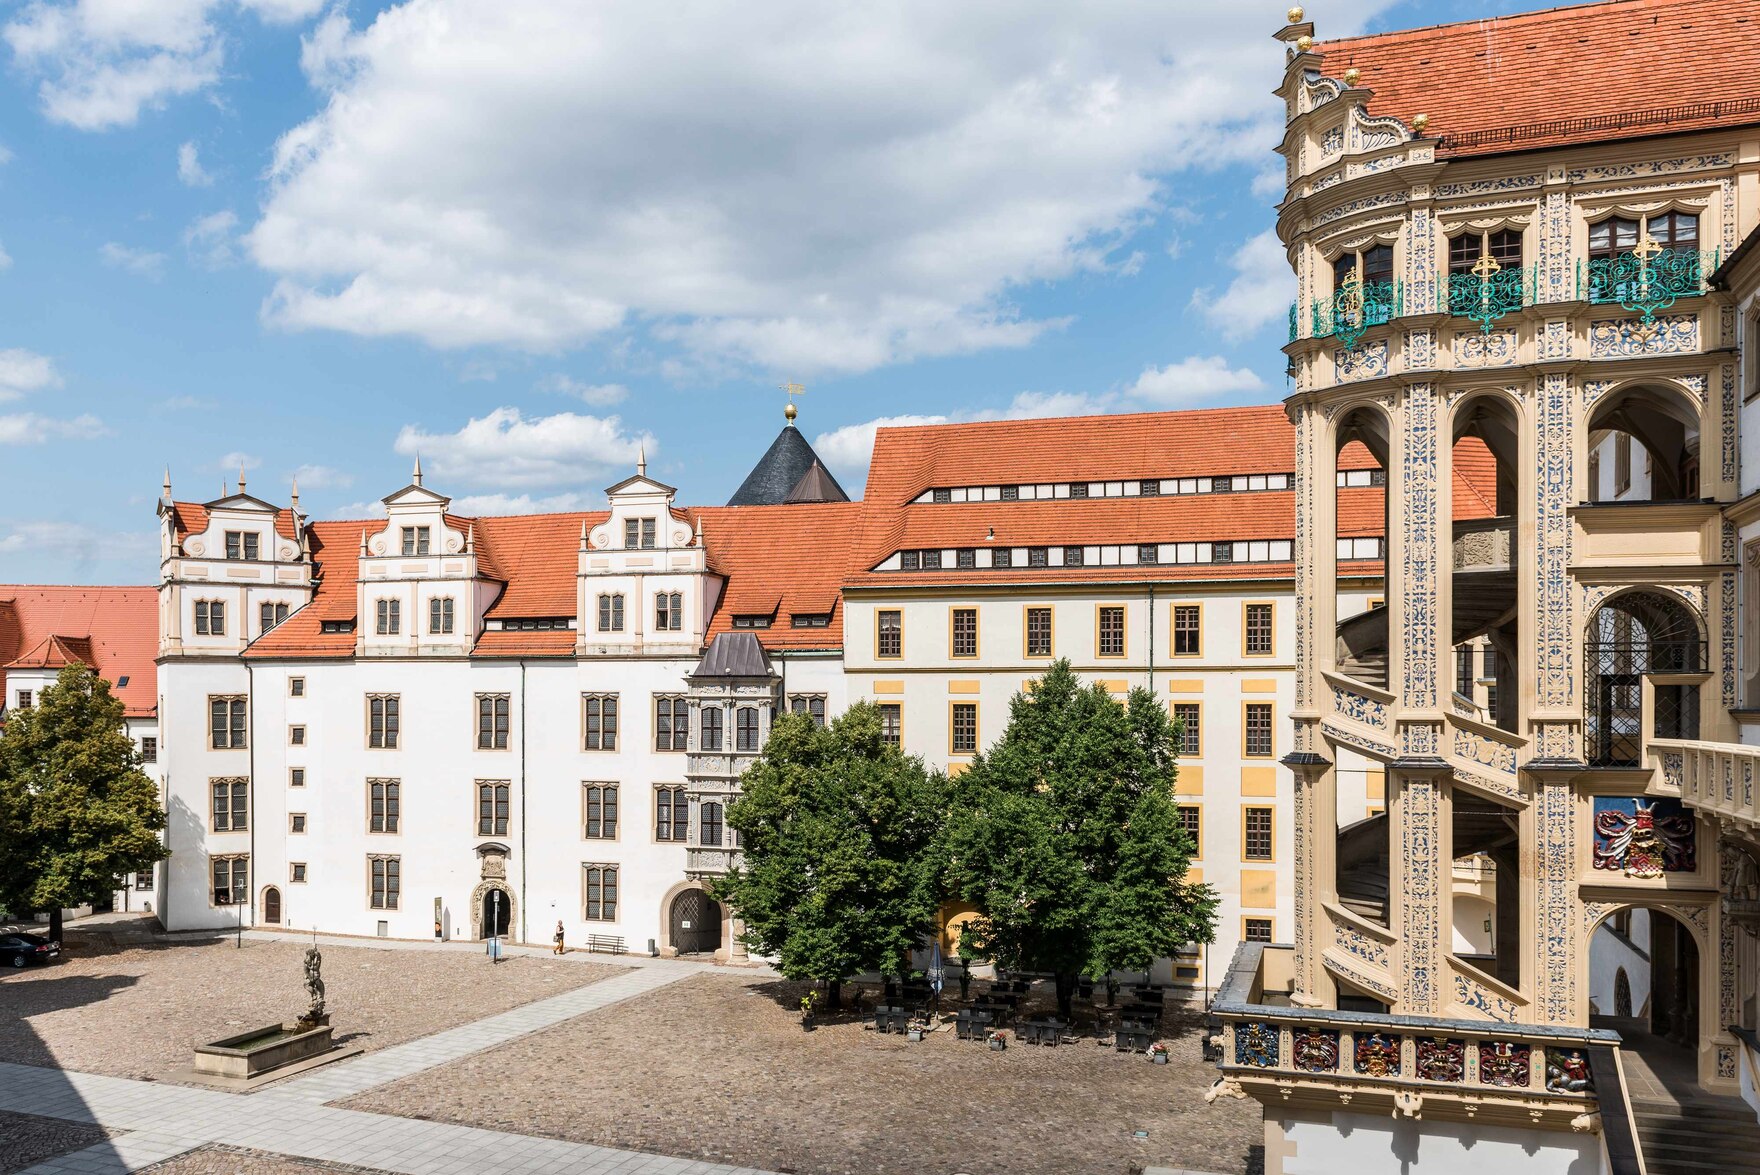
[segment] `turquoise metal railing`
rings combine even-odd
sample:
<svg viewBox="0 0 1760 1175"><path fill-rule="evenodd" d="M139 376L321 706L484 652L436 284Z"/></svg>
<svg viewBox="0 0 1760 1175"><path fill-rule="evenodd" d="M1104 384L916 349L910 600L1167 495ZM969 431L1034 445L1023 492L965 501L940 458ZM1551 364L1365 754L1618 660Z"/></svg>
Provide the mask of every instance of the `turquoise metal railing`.
<svg viewBox="0 0 1760 1175"><path fill-rule="evenodd" d="M1592 259L1578 267L1578 298L1592 304L1612 304L1642 315L1646 325L1652 322L1657 312L1671 308L1679 298L1697 296L1705 293L1705 279L1718 268L1722 252L1662 248L1648 242L1631 251L1613 257Z"/></svg>
<svg viewBox="0 0 1760 1175"><path fill-rule="evenodd" d="M1313 338L1335 337L1347 351L1353 351L1368 327L1385 324L1403 313L1403 282L1358 283L1348 279L1332 296L1314 300L1312 307Z"/></svg>
<svg viewBox="0 0 1760 1175"><path fill-rule="evenodd" d="M1450 273L1443 276L1447 311L1451 316L1468 318L1479 324L1483 333L1490 334L1494 324L1507 314L1532 304L1537 275L1532 268L1514 266L1476 272Z"/></svg>

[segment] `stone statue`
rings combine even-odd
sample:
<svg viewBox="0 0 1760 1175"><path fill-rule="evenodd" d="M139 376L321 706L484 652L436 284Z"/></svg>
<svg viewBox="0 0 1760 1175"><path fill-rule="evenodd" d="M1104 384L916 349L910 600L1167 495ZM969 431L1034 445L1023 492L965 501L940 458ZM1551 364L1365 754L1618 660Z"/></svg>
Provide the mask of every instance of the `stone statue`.
<svg viewBox="0 0 1760 1175"><path fill-rule="evenodd" d="M325 1007L325 987L321 974L322 957L315 943L306 949L304 956L304 984L309 1000L308 1009L300 1019L301 1023L314 1027L329 1023Z"/></svg>

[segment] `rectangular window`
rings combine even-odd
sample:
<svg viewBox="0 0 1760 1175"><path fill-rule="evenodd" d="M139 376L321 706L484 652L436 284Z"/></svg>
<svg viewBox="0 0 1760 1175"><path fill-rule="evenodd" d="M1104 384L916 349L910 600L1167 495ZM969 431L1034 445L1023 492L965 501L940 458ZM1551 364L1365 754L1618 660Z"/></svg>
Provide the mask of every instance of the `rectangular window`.
<svg viewBox="0 0 1760 1175"><path fill-rule="evenodd" d="M976 565L976 550L972 548L959 548L956 553L956 566L961 569L974 569Z"/></svg>
<svg viewBox="0 0 1760 1175"><path fill-rule="evenodd" d="M212 749L242 749L246 747L246 699L242 697L229 697L209 696L210 744Z"/></svg>
<svg viewBox="0 0 1760 1175"><path fill-rule="evenodd" d="M902 656L902 612L895 610L882 610L877 613L877 635L876 656L883 658L898 658Z"/></svg>
<svg viewBox="0 0 1760 1175"><path fill-rule="evenodd" d="M249 781L242 778L211 779L211 827L214 832L240 832L248 830Z"/></svg>
<svg viewBox="0 0 1760 1175"><path fill-rule="evenodd" d="M921 551L921 565L924 570L940 569L942 565L942 552L938 549Z"/></svg>
<svg viewBox="0 0 1760 1175"><path fill-rule="evenodd" d="M1025 626L1025 655L1031 657L1048 657L1052 655L1052 609L1048 607L1030 607L1026 609Z"/></svg>
<svg viewBox="0 0 1760 1175"><path fill-rule="evenodd" d="M1202 708L1200 703L1181 702L1173 704L1173 716L1180 727L1178 753L1183 757L1202 757Z"/></svg>
<svg viewBox="0 0 1760 1175"><path fill-rule="evenodd" d="M1274 649L1273 614L1273 605L1268 603L1253 603L1245 605L1245 654L1251 656L1267 656L1272 654Z"/></svg>
<svg viewBox="0 0 1760 1175"><path fill-rule="evenodd" d="M816 726L824 728L826 720L824 695L792 695L789 700L790 713L808 715Z"/></svg>
<svg viewBox="0 0 1760 1175"><path fill-rule="evenodd" d="M612 751L617 749L618 720L618 695L614 694L583 695L584 725L584 749Z"/></svg>
<svg viewBox="0 0 1760 1175"><path fill-rule="evenodd" d="M307 865L303 862L294 862L290 864L290 881L294 883L305 883L307 879Z"/></svg>
<svg viewBox="0 0 1760 1175"><path fill-rule="evenodd" d="M20 710L28 710L33 708L34 702L34 694L32 690L20 690L16 691L16 708Z"/></svg>
<svg viewBox="0 0 1760 1175"><path fill-rule="evenodd" d="M624 628L624 595L620 593L605 593L597 596L597 622L598 632L621 632Z"/></svg>
<svg viewBox="0 0 1760 1175"><path fill-rule="evenodd" d="M477 743L478 749L508 749L510 710L510 696L503 694L478 694L476 698L478 713L478 724Z"/></svg>
<svg viewBox="0 0 1760 1175"><path fill-rule="evenodd" d="M226 557L230 560L240 560L255 561L259 559L260 549L260 536L253 532L244 532L228 531L225 535Z"/></svg>
<svg viewBox="0 0 1760 1175"><path fill-rule="evenodd" d="M1178 805L1179 823L1189 838L1191 846L1191 857L1202 857L1202 808L1195 805Z"/></svg>
<svg viewBox="0 0 1760 1175"><path fill-rule="evenodd" d="M305 696L305 689L306 683L304 678L300 676L289 677L289 696L294 697L301 697Z"/></svg>
<svg viewBox="0 0 1760 1175"><path fill-rule="evenodd" d="M1246 703L1245 716L1244 755L1248 757L1271 757L1274 752L1273 723L1273 707L1271 703Z"/></svg>
<svg viewBox="0 0 1760 1175"><path fill-rule="evenodd" d="M1265 918L1250 917L1243 920L1243 940L1249 942L1271 943L1272 939L1273 923L1271 919Z"/></svg>
<svg viewBox="0 0 1760 1175"><path fill-rule="evenodd" d="M1009 569L1012 565L1012 548L1004 547L993 549L992 566L997 569Z"/></svg>
<svg viewBox="0 0 1760 1175"><path fill-rule="evenodd" d="M656 522L652 517L642 519L626 519L624 530L625 544L626 549L654 549L656 545Z"/></svg>
<svg viewBox="0 0 1760 1175"><path fill-rule="evenodd" d="M1063 565L1067 567L1076 567L1083 566L1085 562L1085 548L1078 546L1063 547Z"/></svg>
<svg viewBox="0 0 1760 1175"><path fill-rule="evenodd" d="M289 813L290 825L290 833L297 834L304 834L307 830L307 817L305 813Z"/></svg>
<svg viewBox="0 0 1760 1175"><path fill-rule="evenodd" d="M1043 568L1048 566L1048 547L1030 547L1028 551L1028 567L1033 568Z"/></svg>
<svg viewBox="0 0 1760 1175"><path fill-rule="evenodd" d="M450 634L454 632L454 600L449 596L430 599L429 634Z"/></svg>
<svg viewBox="0 0 1760 1175"><path fill-rule="evenodd" d="M295 788L304 788L306 781L306 769L302 767L290 768L289 775L289 786Z"/></svg>
<svg viewBox="0 0 1760 1175"><path fill-rule="evenodd" d="M1244 814L1243 859L1254 861L1271 861L1274 855L1273 809L1269 807L1247 807Z"/></svg>
<svg viewBox="0 0 1760 1175"><path fill-rule="evenodd" d="M1151 566L1157 564L1159 560L1159 549L1157 544L1140 544L1137 549L1137 560L1139 565Z"/></svg>
<svg viewBox="0 0 1760 1175"><path fill-rule="evenodd" d="M667 695L656 695L655 700L654 746L656 751L683 751L687 749L688 735L688 709L684 698Z"/></svg>
<svg viewBox="0 0 1760 1175"><path fill-rule="evenodd" d="M369 747L375 749L394 749L398 747L400 716L400 695L369 695Z"/></svg>
<svg viewBox="0 0 1760 1175"><path fill-rule="evenodd" d="M289 726L289 741L291 746L306 746L306 726L299 724Z"/></svg>
<svg viewBox="0 0 1760 1175"><path fill-rule="evenodd" d="M393 779L370 779L368 783L369 791L369 833L395 834L399 831L400 815L400 781Z"/></svg>
<svg viewBox="0 0 1760 1175"><path fill-rule="evenodd" d="M1615 496L1623 495L1630 491L1632 480L1632 458L1631 437L1629 433L1619 432L1614 435Z"/></svg>
<svg viewBox="0 0 1760 1175"><path fill-rule="evenodd" d="M916 550L908 550L900 552L900 570L913 571L921 569L921 553Z"/></svg>
<svg viewBox="0 0 1760 1175"><path fill-rule="evenodd" d="M478 836L504 836L508 834L509 820L510 788L508 781L477 781L478 810Z"/></svg>
<svg viewBox="0 0 1760 1175"><path fill-rule="evenodd" d="M260 605L260 631L266 633L281 623L285 621L289 613L287 603L277 603L265 602Z"/></svg>
<svg viewBox="0 0 1760 1175"><path fill-rule="evenodd" d="M405 556L424 556L430 554L431 527L401 527L401 553Z"/></svg>
<svg viewBox="0 0 1760 1175"><path fill-rule="evenodd" d="M740 752L756 752L759 748L759 715L756 707L745 706L736 709L736 750Z"/></svg>
<svg viewBox="0 0 1760 1175"><path fill-rule="evenodd" d="M898 747L902 745L902 708L900 703L879 703L877 707L880 716L883 740L893 746Z"/></svg>
<svg viewBox="0 0 1760 1175"><path fill-rule="evenodd" d="M197 600L195 604L195 631L197 635L224 636L226 632L225 615L225 605L223 601Z"/></svg>
<svg viewBox="0 0 1760 1175"><path fill-rule="evenodd" d="M141 741L140 750L140 756L143 763L155 763L157 758L157 738L153 736L144 736Z"/></svg>
<svg viewBox="0 0 1760 1175"><path fill-rule="evenodd" d="M618 865L583 865L583 883L584 895L583 918L588 921L615 922L617 914Z"/></svg>
<svg viewBox="0 0 1760 1175"><path fill-rule="evenodd" d="M719 753L723 747L724 725L724 711L720 705L708 704L701 708L699 722L699 751Z"/></svg>
<svg viewBox="0 0 1760 1175"><path fill-rule="evenodd" d="M1201 654L1201 604L1174 605L1173 612L1173 655L1178 656L1196 656Z"/></svg>
<svg viewBox="0 0 1760 1175"><path fill-rule="evenodd" d="M662 786L655 789L655 839L664 842L682 842L687 839L689 810L685 788Z"/></svg>
<svg viewBox="0 0 1760 1175"><path fill-rule="evenodd" d="M214 906L224 906L249 902L249 855L214 856L211 860L211 875L212 879L211 900Z"/></svg>
<svg viewBox="0 0 1760 1175"><path fill-rule="evenodd" d="M583 836L588 839L615 839L617 835L619 785L608 783L591 783L585 785L583 790L584 812Z"/></svg>
<svg viewBox="0 0 1760 1175"><path fill-rule="evenodd" d="M951 624L951 656L963 658L976 657L978 652L977 613L976 608L957 608L952 611Z"/></svg>
<svg viewBox="0 0 1760 1175"><path fill-rule="evenodd" d="M720 847L723 842L724 825L723 806L717 802L705 802L700 805L699 822L699 844L708 847Z"/></svg>
<svg viewBox="0 0 1760 1175"><path fill-rule="evenodd" d="M381 599L376 602L376 634L381 635L399 635L401 627L401 609L399 600Z"/></svg>
<svg viewBox="0 0 1760 1175"><path fill-rule="evenodd" d="M1098 625L1098 655L1106 657L1123 657L1126 651L1125 636L1125 608L1121 606L1103 606L1099 608Z"/></svg>
<svg viewBox="0 0 1760 1175"><path fill-rule="evenodd" d="M371 888L370 904L372 909L393 910L399 909L400 897L400 858L375 856L370 858Z"/></svg>
<svg viewBox="0 0 1760 1175"><path fill-rule="evenodd" d="M660 631L682 631L682 594L678 592L662 592L656 594L656 629Z"/></svg>
<svg viewBox="0 0 1760 1175"><path fill-rule="evenodd" d="M963 702L952 704L950 749L952 754L973 754L977 751L978 733L978 707L976 703Z"/></svg>

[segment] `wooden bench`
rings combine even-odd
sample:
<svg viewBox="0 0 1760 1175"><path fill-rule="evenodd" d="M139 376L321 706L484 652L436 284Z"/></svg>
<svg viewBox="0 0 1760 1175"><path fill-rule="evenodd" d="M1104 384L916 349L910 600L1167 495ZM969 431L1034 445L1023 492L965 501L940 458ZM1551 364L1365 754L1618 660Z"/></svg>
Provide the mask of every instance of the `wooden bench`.
<svg viewBox="0 0 1760 1175"><path fill-rule="evenodd" d="M587 939L587 951L597 953L607 953L615 955L627 954L627 950L623 936L617 936L594 934L588 934Z"/></svg>

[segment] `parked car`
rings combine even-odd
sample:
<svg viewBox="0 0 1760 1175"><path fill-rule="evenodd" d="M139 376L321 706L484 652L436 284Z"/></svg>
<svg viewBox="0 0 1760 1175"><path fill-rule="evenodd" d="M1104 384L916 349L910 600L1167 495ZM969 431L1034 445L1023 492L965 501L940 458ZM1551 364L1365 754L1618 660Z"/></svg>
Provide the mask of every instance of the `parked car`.
<svg viewBox="0 0 1760 1175"><path fill-rule="evenodd" d="M49 963L61 954L61 946L52 940L38 935L19 933L0 934L0 964L20 969L32 962Z"/></svg>

